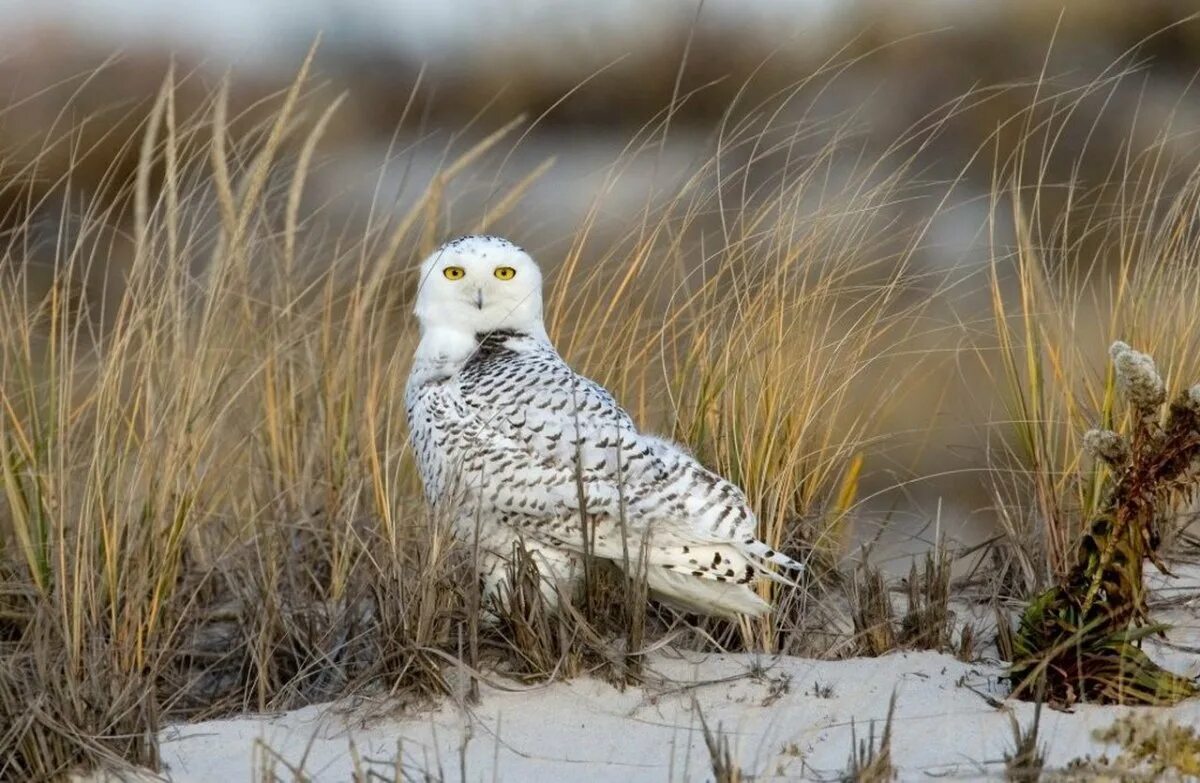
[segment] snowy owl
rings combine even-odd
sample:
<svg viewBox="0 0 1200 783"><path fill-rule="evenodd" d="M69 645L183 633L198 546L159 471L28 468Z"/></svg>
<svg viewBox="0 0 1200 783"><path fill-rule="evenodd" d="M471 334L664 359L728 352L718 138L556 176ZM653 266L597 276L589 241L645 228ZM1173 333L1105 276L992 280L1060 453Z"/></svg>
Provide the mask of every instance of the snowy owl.
<svg viewBox="0 0 1200 783"><path fill-rule="evenodd" d="M606 389L574 372L555 351L543 324L541 271L529 255L509 241L493 236L465 236L443 245L422 263L415 309L421 335L406 388L406 409L413 449L428 501L438 513L449 514L455 534L476 545L485 603L500 597L516 541L520 542L538 565L545 584L542 591L552 607L578 583L584 553L644 572L649 590L660 599L698 613L723 616L760 615L771 609L753 587L760 577L787 582L767 567L768 562L799 571L801 565L756 539L756 519L741 489L704 467L680 445L640 432Z"/></svg>

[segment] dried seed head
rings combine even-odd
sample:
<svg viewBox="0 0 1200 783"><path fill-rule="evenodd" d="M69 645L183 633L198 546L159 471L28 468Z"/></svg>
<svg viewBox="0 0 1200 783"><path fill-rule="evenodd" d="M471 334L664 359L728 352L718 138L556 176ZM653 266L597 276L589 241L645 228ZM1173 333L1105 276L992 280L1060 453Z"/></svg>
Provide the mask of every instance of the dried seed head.
<svg viewBox="0 0 1200 783"><path fill-rule="evenodd" d="M1128 352L1133 350L1128 344L1121 341L1115 341L1110 347L1109 351L1111 359L1115 362L1118 356L1122 353Z"/></svg>
<svg viewBox="0 0 1200 783"><path fill-rule="evenodd" d="M1164 402L1166 395L1165 386L1157 371L1154 361L1149 355L1134 350L1124 343L1118 341L1111 346L1110 351L1116 372L1117 385L1125 398L1143 417L1153 415L1157 408Z"/></svg>
<svg viewBox="0 0 1200 783"><path fill-rule="evenodd" d="M1186 394L1186 400L1189 407L1195 412L1200 414L1200 383L1191 387Z"/></svg>
<svg viewBox="0 0 1200 783"><path fill-rule="evenodd" d="M1124 464L1129 456L1129 448L1127 443L1121 435L1111 430L1093 429L1086 432L1083 437L1083 447L1094 458L1115 466Z"/></svg>

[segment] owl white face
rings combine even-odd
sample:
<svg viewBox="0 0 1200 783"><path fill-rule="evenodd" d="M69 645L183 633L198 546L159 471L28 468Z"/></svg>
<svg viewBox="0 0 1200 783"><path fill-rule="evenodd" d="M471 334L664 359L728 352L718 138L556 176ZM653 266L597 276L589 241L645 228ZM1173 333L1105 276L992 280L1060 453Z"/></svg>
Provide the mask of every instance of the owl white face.
<svg viewBox="0 0 1200 783"><path fill-rule="evenodd" d="M544 334L541 291L542 279L539 268L529 255L506 239L489 236L466 236L447 243L432 253L422 264L414 312L418 318L423 333L446 330L472 335L506 329L537 335Z"/></svg>

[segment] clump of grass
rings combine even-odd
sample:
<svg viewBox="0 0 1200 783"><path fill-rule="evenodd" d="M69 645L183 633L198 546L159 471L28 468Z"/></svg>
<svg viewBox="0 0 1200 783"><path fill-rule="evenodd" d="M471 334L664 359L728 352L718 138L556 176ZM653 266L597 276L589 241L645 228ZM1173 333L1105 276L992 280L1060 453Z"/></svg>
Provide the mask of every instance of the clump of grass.
<svg viewBox="0 0 1200 783"><path fill-rule="evenodd" d="M977 652L976 647L978 632L975 625L970 622L965 622L960 631L959 641L954 650L955 656L960 660L964 662L971 662L977 659Z"/></svg>
<svg viewBox="0 0 1200 783"><path fill-rule="evenodd" d="M554 669L558 665L563 666L563 674L570 676L579 671L580 663L578 656L568 641L571 633L566 623L571 611L551 611L542 591L546 588L535 558L518 542L507 568L507 583L498 603L498 615L506 621L507 631L512 634L513 648L520 651L526 660L524 670L540 674ZM573 596L563 595L557 599L564 608L570 606Z"/></svg>
<svg viewBox="0 0 1200 783"><path fill-rule="evenodd" d="M949 608L950 567L953 557L944 546L939 546L936 552L927 553L922 570L918 570L916 560L912 563L904 588L907 595L907 605L903 615L897 618L885 576L881 570L865 564L859 569L857 578L852 582L851 599L855 633L859 654L878 656L896 649L909 649L942 651L955 649L953 643L953 616ZM962 650L971 648L971 632L964 630Z"/></svg>
<svg viewBox="0 0 1200 783"><path fill-rule="evenodd" d="M878 745L875 741L875 720L869 723L868 736L860 742L852 722L851 741L852 747L846 771L841 779L847 783L880 783L896 779L898 773L891 760L891 747L892 729L896 699L896 694L894 690L889 701L888 711Z"/></svg>
<svg viewBox="0 0 1200 783"><path fill-rule="evenodd" d="M537 680L553 677L573 677L585 671L623 685L636 679L640 669L641 641L644 637L647 607L644 599L632 614L628 594L637 590L614 568L595 561L587 583L576 595L557 594L555 605L551 607L546 595L547 585L534 557L518 543L508 566L508 579L496 608L498 625L489 636L494 651L502 654L495 664L510 675ZM632 615L635 625L626 625Z"/></svg>
<svg viewBox="0 0 1200 783"><path fill-rule="evenodd" d="M745 783L751 779L742 770L735 757L728 735L718 725L715 730L710 728L698 703L694 701L693 708L700 721L703 736L709 755L713 783Z"/></svg>
<svg viewBox="0 0 1200 783"><path fill-rule="evenodd" d="M882 570L863 564L856 579L852 584L852 599L854 630L858 654L876 657L896 649L898 643L894 610Z"/></svg>
<svg viewBox="0 0 1200 783"><path fill-rule="evenodd" d="M908 598L906 611L900 623L901 630L900 639L902 644L915 649L946 650L952 647L953 616L949 608L952 554L942 544L935 551L926 554L923 570L918 571L915 560L911 566L906 585Z"/></svg>
<svg viewBox="0 0 1200 783"><path fill-rule="evenodd" d="M1005 779L1014 783L1036 783L1040 780L1045 762L1045 750L1039 743L1039 736L1041 713L1043 703L1040 699L1035 706L1033 719L1028 728L1022 728L1015 716L1009 715L1013 739L1012 749L1005 754Z"/></svg>
<svg viewBox="0 0 1200 783"><path fill-rule="evenodd" d="M1110 430L1089 430L1083 440L1096 459L1112 471L1105 479L1100 510L1077 545L1074 565L1060 583L1032 599L1012 640L1014 659L1010 674L1017 694L1029 696L1032 682L1044 677L1047 698L1054 703L1069 705L1081 700L1120 703L1170 704L1197 692L1194 684L1159 667L1140 648L1139 641L1163 627L1149 623L1143 581L1144 561L1149 560L1165 572L1159 553L1159 526L1181 500L1194 496L1200 484L1200 384L1179 394L1163 412L1168 393L1152 359L1120 342L1113 344L1112 355L1117 388L1130 410L1130 430L1126 435Z"/></svg>

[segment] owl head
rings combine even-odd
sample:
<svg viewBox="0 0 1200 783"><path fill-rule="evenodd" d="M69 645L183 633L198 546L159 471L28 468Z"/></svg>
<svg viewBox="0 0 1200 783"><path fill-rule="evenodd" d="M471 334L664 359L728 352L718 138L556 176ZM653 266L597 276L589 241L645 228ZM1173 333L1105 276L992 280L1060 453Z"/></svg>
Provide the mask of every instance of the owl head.
<svg viewBox="0 0 1200 783"><path fill-rule="evenodd" d="M447 242L432 253L422 264L414 311L423 332L446 329L473 335L507 329L535 335L544 335L541 292L542 278L539 268L530 256L516 245L502 238L483 235L469 235Z"/></svg>

